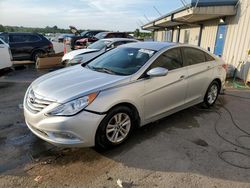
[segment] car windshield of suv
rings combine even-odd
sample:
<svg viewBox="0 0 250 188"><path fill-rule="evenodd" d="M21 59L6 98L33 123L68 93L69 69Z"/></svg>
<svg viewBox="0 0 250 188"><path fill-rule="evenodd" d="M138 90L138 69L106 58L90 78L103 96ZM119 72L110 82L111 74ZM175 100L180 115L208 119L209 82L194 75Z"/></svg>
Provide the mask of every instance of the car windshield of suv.
<svg viewBox="0 0 250 188"><path fill-rule="evenodd" d="M85 31L80 34L81 36L85 36L88 32L89 31Z"/></svg>
<svg viewBox="0 0 250 188"><path fill-rule="evenodd" d="M96 49L101 50L106 47L111 43L111 41L105 40L98 40L100 41L95 42L89 46L88 45L88 49Z"/></svg>
<svg viewBox="0 0 250 188"><path fill-rule="evenodd" d="M95 71L108 73L109 74L120 75L124 75L125 76L135 74L155 53L155 51L151 50L135 48L118 48L111 50L98 57L86 65L85 67Z"/></svg>

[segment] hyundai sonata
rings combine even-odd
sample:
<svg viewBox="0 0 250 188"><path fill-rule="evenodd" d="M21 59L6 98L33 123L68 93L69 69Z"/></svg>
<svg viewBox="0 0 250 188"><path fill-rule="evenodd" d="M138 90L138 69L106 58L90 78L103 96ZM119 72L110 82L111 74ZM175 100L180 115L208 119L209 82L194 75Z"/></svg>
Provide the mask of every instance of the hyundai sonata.
<svg viewBox="0 0 250 188"><path fill-rule="evenodd" d="M57 146L76 147L88 147L95 146L106 149L123 143L129 136L134 127L139 127L167 116L181 110L203 102L209 107L215 103L219 93L225 82L226 73L224 62L218 57L198 47L171 43L155 42L138 42L124 45L109 51L87 63L67 68L44 75L33 82L27 90L24 101L24 114L27 125L32 132L40 138Z"/></svg>

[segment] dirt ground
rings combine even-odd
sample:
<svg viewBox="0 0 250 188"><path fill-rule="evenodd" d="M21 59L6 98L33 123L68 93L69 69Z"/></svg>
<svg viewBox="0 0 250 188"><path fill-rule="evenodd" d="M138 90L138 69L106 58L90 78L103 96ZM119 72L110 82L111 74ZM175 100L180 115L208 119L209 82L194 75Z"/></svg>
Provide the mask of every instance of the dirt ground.
<svg viewBox="0 0 250 188"><path fill-rule="evenodd" d="M208 110L199 105L182 111L157 122L148 125L135 131L125 144L112 150L104 152L97 152L94 148L72 149L55 147L39 139L30 132L24 122L22 103L25 92L31 81L45 73L27 69L17 71L0 79L0 187L91 187L110 188L122 186L126 188L141 187L198 187L226 187L250 187L250 128L249 124L250 118L250 90L236 90L231 88L225 91L225 95L221 95L215 106Z"/></svg>

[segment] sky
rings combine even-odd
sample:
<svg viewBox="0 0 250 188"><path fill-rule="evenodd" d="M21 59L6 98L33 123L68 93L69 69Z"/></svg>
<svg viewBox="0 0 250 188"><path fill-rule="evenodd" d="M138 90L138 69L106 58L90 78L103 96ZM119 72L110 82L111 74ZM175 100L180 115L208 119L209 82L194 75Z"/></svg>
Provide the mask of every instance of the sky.
<svg viewBox="0 0 250 188"><path fill-rule="evenodd" d="M156 1L148 0L0 0L0 24L5 25L16 26L39 27L53 26L55 25L61 28L68 28L69 24L81 29L99 29L115 31L133 31L141 25L147 23L147 19L152 20L160 16L154 8L154 6L159 10L161 14L165 14L182 6L181 0L154 0Z"/></svg>

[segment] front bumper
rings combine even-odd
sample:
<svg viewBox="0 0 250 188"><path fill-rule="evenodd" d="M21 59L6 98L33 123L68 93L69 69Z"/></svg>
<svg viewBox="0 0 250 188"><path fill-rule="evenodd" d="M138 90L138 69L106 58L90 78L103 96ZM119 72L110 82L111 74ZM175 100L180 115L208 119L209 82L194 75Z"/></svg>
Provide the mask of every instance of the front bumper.
<svg viewBox="0 0 250 188"><path fill-rule="evenodd" d="M56 116L50 117L45 115L41 112L35 114L29 111L25 105L24 107L24 114L26 123L28 127L35 135L44 140L54 145L62 147L91 147L95 145L95 137L96 131L100 123L105 115L100 115L84 111L74 116L68 117L54 117Z"/></svg>

